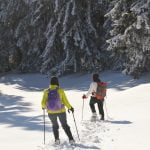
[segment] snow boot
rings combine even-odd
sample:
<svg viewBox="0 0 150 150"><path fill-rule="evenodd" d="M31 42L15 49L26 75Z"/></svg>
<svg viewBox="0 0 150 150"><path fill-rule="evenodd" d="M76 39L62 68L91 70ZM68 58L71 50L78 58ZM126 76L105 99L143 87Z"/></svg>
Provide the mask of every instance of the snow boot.
<svg viewBox="0 0 150 150"><path fill-rule="evenodd" d="M92 123L94 120L95 122L97 118L97 114L96 113L92 113L91 119Z"/></svg>
<svg viewBox="0 0 150 150"><path fill-rule="evenodd" d="M104 116L101 116L100 120L104 121Z"/></svg>
<svg viewBox="0 0 150 150"><path fill-rule="evenodd" d="M73 139L71 140L69 140L70 145L74 145L75 144L75 140Z"/></svg>
<svg viewBox="0 0 150 150"><path fill-rule="evenodd" d="M55 142L56 145L59 145L60 144L60 140L58 139L56 139Z"/></svg>

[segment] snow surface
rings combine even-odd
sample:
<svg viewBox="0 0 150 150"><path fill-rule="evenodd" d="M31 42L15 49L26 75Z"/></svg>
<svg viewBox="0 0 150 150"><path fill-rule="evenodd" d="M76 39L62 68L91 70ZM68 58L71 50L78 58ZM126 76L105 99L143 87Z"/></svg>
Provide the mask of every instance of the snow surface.
<svg viewBox="0 0 150 150"><path fill-rule="evenodd" d="M61 146L54 146L54 141L52 132L51 123L46 115L46 145L43 144L43 113L40 106L42 95L42 90L48 86L49 79L45 75L35 74L10 74L0 77L0 150L54 150L58 149L65 150L73 149L78 150L140 150L146 150L150 149L149 139L150 139L150 88L150 74L146 74L138 80L133 79L120 73L112 72L108 71L100 74L102 80L108 82L108 92L105 105L106 121L102 122L98 120L95 122L90 121L91 114L88 103L89 103L89 99L84 101L84 111L83 122L82 119L82 94L87 92L91 79L91 74L79 74L69 75L60 78L61 87L65 88L67 96L70 102L75 109L75 117L81 140L79 142L72 114L67 113L68 121L75 139L77 143L76 147L71 147L68 143L68 139L60 125L60 134Z"/></svg>

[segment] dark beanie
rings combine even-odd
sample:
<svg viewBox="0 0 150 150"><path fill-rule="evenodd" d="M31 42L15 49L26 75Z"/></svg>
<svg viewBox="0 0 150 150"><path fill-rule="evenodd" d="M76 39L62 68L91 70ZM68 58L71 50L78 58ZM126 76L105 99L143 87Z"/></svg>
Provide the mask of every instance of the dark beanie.
<svg viewBox="0 0 150 150"><path fill-rule="evenodd" d="M57 76L56 78L55 76L51 78L50 84L53 85L58 85L59 87L59 82Z"/></svg>

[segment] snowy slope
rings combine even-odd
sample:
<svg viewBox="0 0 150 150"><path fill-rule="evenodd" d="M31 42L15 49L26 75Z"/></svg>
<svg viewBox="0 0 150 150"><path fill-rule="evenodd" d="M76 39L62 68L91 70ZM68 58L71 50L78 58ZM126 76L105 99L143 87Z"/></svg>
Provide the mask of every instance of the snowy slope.
<svg viewBox="0 0 150 150"><path fill-rule="evenodd" d="M74 136L77 143L76 147L71 147L68 143L68 139L60 126L60 134L61 146L54 146L54 141L52 132L51 123L46 116L46 144L43 146L43 119L42 115L43 113L40 107L41 98L43 89L48 86L48 80L45 75L35 74L10 74L5 76L1 76L0 81L0 145L1 150L53 150L59 149L66 150L72 149L79 150L120 150L148 150L150 147L149 141L150 135L149 125L150 127L150 103L149 99L150 95L150 74L145 74L140 80L135 80L129 77L119 73L108 72L100 73L101 79L108 82L108 94L106 99L105 112L107 117L105 122L97 121L92 123L90 120L91 113L88 105L89 99L84 102L84 111L83 122L82 119L82 102L81 95L87 91L91 80L91 74L81 74L69 75L61 78L60 81L61 86L65 88L69 100L75 109L75 117L81 140L79 142L72 114L67 113L68 121Z"/></svg>

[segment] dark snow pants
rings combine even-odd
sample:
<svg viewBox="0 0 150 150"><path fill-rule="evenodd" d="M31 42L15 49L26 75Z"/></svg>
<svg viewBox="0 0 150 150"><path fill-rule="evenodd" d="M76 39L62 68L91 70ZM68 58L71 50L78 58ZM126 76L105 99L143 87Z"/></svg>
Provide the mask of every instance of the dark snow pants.
<svg viewBox="0 0 150 150"><path fill-rule="evenodd" d="M92 113L96 113L95 106L96 102L98 106L99 114L101 115L101 119L104 119L104 111L103 106L104 100L98 100L94 97L91 97L90 102L89 104L91 109Z"/></svg>
<svg viewBox="0 0 150 150"><path fill-rule="evenodd" d="M55 139L55 140L59 139L59 133L58 128L59 130L59 125L57 119L58 117L59 119L61 124L65 132L69 139L69 140L73 140L73 138L69 125L67 123L66 113L64 112L65 113L52 114L48 114L49 117L52 123L53 132Z"/></svg>

